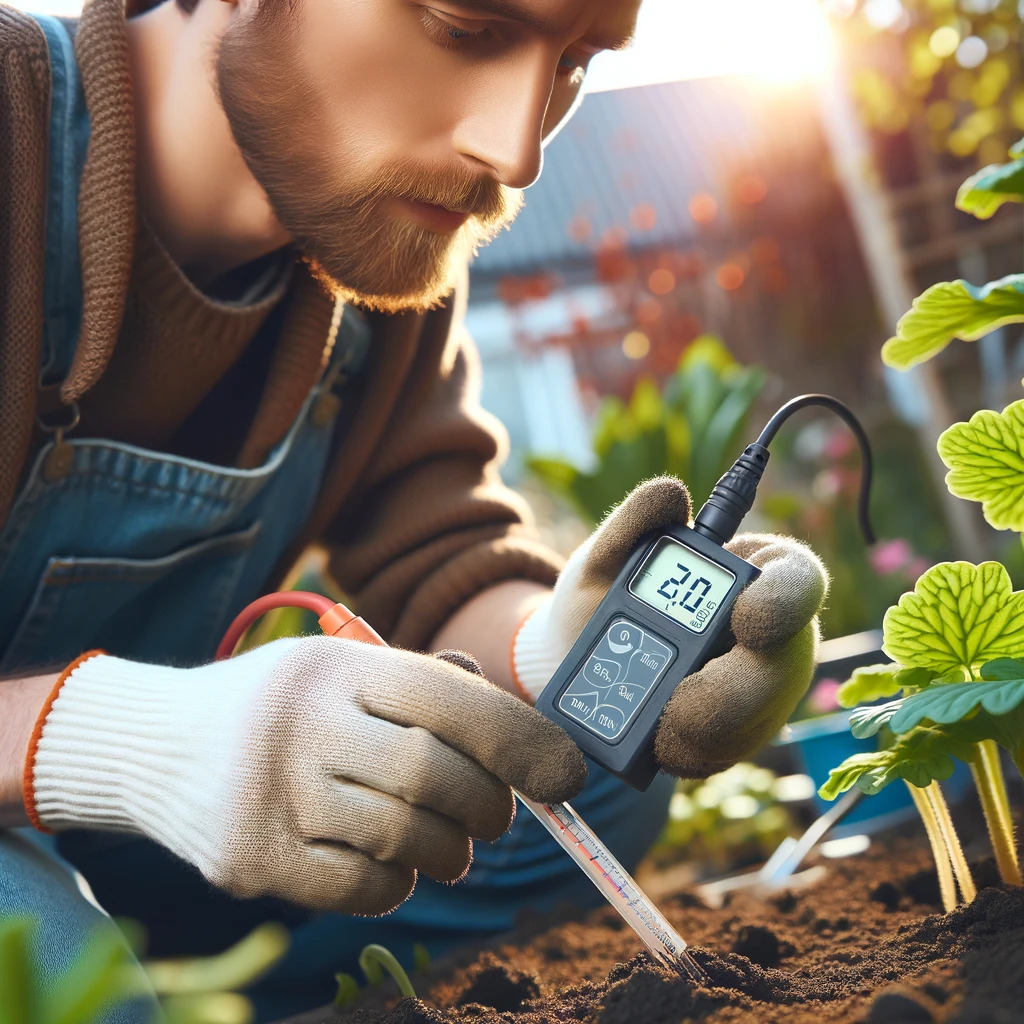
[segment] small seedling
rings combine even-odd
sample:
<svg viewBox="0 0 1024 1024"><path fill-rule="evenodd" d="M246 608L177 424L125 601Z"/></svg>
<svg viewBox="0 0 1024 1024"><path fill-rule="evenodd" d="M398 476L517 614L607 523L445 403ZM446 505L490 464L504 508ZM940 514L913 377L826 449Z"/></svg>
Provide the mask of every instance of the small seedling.
<svg viewBox="0 0 1024 1024"><path fill-rule="evenodd" d="M376 944L372 944L365 947L359 956L359 964L370 985L377 985L383 980L385 971L390 974L395 981L402 996L415 998L415 992L406 973L393 954L385 947Z"/></svg>
<svg viewBox="0 0 1024 1024"><path fill-rule="evenodd" d="M427 972L431 965L431 957L425 945L419 942L413 943L413 960L414 972L419 973Z"/></svg>
<svg viewBox="0 0 1024 1024"><path fill-rule="evenodd" d="M833 771L820 794L830 800L853 786L872 794L899 777L906 782L924 821L936 858L944 905L950 910L955 904L954 878L967 902L975 891L938 782L952 775L954 758L969 764L981 801L1001 877L1006 884L1023 884L998 748L1003 747L1024 776L1024 592L1014 593L1007 569L996 561L977 565L957 561L934 566L885 614L883 650L895 663L858 670L836 695L843 706L895 698L879 706L857 708L851 715L851 730L859 737L879 735L880 751L853 756ZM987 521L996 529L1024 532L1024 401L1014 402L1000 413L985 410L943 432L937 450L949 470L946 486L957 497L980 502ZM1006 324L1024 322L1024 274L1015 274L978 288L961 280L935 285L918 298L882 351L885 363L905 370L934 356L955 338L974 341ZM1004 202L1024 202L1024 140L1011 151L1013 163L985 169L965 183L958 196L959 208L987 220Z"/></svg>
<svg viewBox="0 0 1024 1024"><path fill-rule="evenodd" d="M370 944L363 949L359 957L359 965L370 987L382 983L386 971L393 978L402 996L415 998L416 994L407 974L396 958L386 947L376 944ZM338 988L333 1005L342 1007L351 1005L358 1000L359 990L358 983L350 974L338 973L334 976L338 984ZM426 965L429 965L429 956L422 945L416 944L426 957ZM414 958L421 955L414 946Z"/></svg>
<svg viewBox="0 0 1024 1024"><path fill-rule="evenodd" d="M335 979L337 983L337 991L332 1004L337 1007L347 1007L355 1004L359 997L359 984L351 974L340 972L335 974Z"/></svg>

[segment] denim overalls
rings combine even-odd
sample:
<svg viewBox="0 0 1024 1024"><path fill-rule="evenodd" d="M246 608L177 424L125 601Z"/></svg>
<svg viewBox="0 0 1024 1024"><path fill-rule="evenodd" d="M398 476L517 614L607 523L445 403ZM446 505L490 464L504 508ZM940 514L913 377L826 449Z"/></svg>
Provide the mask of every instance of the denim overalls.
<svg viewBox="0 0 1024 1024"><path fill-rule="evenodd" d="M316 498L336 430L328 411L339 404L324 397L357 374L368 343L368 328L354 310L345 309L329 368L283 440L258 470L236 470L100 439L60 437L41 451L0 535L0 673L67 662L94 646L139 661L187 665L208 661L231 618L260 593L277 561L306 521ZM265 919L282 920L293 930L292 948L284 962L252 991L260 1022L331 1000L336 970L354 971L357 953L367 942L384 942L409 963L412 943L420 940L434 956L452 944L511 927L518 912L528 906L546 907L561 898L598 899L579 871L525 811L507 836L493 844L477 844L475 865L463 883L448 887L421 879L413 897L386 919L359 919L336 914L314 915L272 900L238 901L212 889L194 870L148 840L107 833L63 833L59 851L86 876L101 905L114 915L140 919L148 930L152 955L217 952ZM44 383L61 381L71 365L81 312L77 238L77 188L89 135L89 124L68 31L55 19L40 17L50 48L53 83L46 259ZM628 866L643 854L662 824L671 782L662 778L642 797L593 766L588 787L575 804ZM17 858L0 839L0 912L17 903ZM44 907L48 936L68 928L95 912ZM61 459L53 456L57 444L70 446Z"/></svg>

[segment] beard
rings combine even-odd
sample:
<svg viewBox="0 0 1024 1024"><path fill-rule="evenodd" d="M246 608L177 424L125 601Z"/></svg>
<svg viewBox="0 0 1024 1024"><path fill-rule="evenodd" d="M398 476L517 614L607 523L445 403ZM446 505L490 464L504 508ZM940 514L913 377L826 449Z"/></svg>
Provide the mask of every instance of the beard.
<svg viewBox="0 0 1024 1024"><path fill-rule="evenodd" d="M465 263L514 220L522 205L522 193L486 177L471 177L464 167L425 168L408 161L373 167L344 166L344 158L317 144L319 121L330 125L329 112L315 105L313 83L299 58L288 13L289 4L263 2L250 20L232 25L221 39L215 66L219 96L235 140L251 173L264 191L274 213L313 272L328 289L346 301L386 313L424 311L440 304L452 291ZM387 212L397 198L470 213L465 223L453 232L433 231L409 219Z"/></svg>

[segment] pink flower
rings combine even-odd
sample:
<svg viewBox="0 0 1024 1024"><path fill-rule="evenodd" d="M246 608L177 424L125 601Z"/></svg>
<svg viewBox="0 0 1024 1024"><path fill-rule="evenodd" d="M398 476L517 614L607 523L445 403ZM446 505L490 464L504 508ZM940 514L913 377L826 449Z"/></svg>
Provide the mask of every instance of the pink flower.
<svg viewBox="0 0 1024 1024"><path fill-rule="evenodd" d="M836 696L841 683L834 679L823 679L814 687L808 698L808 706L816 713L827 713L838 709L839 705Z"/></svg>
<svg viewBox="0 0 1024 1024"><path fill-rule="evenodd" d="M876 572L882 575L889 575L900 571L908 567L915 557L909 542L901 538L880 543L875 546L870 554L871 563Z"/></svg>

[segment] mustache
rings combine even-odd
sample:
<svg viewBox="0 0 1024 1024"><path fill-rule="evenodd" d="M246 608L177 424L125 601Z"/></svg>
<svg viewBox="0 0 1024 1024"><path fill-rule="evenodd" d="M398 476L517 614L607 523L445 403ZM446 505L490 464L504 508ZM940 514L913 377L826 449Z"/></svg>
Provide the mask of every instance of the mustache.
<svg viewBox="0 0 1024 1024"><path fill-rule="evenodd" d="M489 177L468 177L463 168L429 169L407 165L393 165L378 173L367 189L367 198L374 200L389 198L401 198L469 213L485 226L502 221L518 209L522 202L522 191L509 188Z"/></svg>

